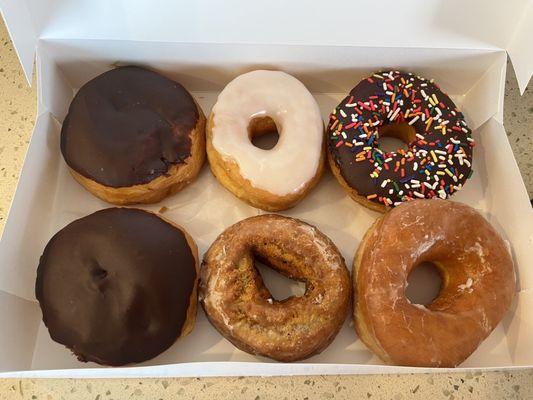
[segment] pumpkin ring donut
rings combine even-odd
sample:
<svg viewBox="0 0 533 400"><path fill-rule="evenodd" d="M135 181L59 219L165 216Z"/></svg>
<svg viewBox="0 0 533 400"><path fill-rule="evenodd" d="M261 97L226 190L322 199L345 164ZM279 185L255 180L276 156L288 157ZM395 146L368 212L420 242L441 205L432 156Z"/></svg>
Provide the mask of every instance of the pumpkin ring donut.
<svg viewBox="0 0 533 400"><path fill-rule="evenodd" d="M200 301L210 321L219 332L237 347L245 352L264 356L280 361L294 361L307 358L324 350L334 338L344 322L350 303L351 291L348 272L343 258L331 240L314 227L298 220L276 215L261 215L244 220L228 228L216 240L205 255L200 274ZM254 264L255 257L285 276L306 283L306 293L300 297L292 296L280 302L272 298Z"/></svg>

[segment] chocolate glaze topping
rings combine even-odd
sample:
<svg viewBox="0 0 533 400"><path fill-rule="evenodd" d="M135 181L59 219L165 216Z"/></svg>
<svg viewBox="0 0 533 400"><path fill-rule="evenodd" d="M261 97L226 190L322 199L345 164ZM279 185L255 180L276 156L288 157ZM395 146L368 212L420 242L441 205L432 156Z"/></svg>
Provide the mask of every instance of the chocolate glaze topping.
<svg viewBox="0 0 533 400"><path fill-rule="evenodd" d="M445 199L461 188L471 173L472 149L474 145L471 134L462 114L451 100L434 82L410 73L398 71L380 71L361 81L332 112L327 130L328 138L328 148L345 181L360 194L372 201L390 206L396 206L407 200L438 197ZM393 129L394 124L411 125L415 133L408 144L408 149L389 152L381 150L379 146L380 133L387 126Z"/></svg>
<svg viewBox="0 0 533 400"><path fill-rule="evenodd" d="M151 359L171 346L180 334L186 319L190 299L197 277L194 257L182 231L150 213L138 209L108 208L74 221L58 232L48 243L41 258L37 272L36 295L43 313L43 321L48 328L52 339L67 346L83 361L91 361L108 365L122 365Z"/></svg>
<svg viewBox="0 0 533 400"><path fill-rule="evenodd" d="M129 66L113 69L98 76L85 84L78 92L71 104L61 130L61 151L66 162L71 168L85 177L110 187L124 187L147 183L160 176L166 174L172 165L181 163L191 155L191 145L190 132L195 126L199 117L196 105L191 95L179 84L154 72L138 67Z"/></svg>

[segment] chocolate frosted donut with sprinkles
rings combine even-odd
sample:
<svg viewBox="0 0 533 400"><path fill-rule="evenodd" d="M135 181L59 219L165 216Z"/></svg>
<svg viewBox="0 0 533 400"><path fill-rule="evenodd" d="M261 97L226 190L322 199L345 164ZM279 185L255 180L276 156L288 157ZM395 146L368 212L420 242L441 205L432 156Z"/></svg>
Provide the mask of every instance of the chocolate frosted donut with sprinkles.
<svg viewBox="0 0 533 400"><path fill-rule="evenodd" d="M471 167L474 142L464 117L448 95L441 91L435 82L411 73L393 70L378 72L360 82L331 113L327 130L328 140L328 160L334 175L354 200L372 209L383 212L406 201L418 198L439 198L446 199L461 188L472 173ZM397 137L407 144L407 148L394 151L386 151L380 148L380 137Z"/></svg>

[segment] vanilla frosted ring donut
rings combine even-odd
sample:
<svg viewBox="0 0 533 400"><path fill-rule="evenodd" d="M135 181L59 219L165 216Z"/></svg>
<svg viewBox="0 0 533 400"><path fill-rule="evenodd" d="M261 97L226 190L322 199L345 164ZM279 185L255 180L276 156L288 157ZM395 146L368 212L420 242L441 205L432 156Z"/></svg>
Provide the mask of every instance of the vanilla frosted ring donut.
<svg viewBox="0 0 533 400"><path fill-rule="evenodd" d="M241 75L228 84L220 94L209 118L207 130L207 152L211 170L222 185L236 196L255 207L270 211L282 210L294 206L318 182L324 166L323 137L324 128L318 105L311 94L299 80L283 72L258 70ZM277 129L280 139L272 149L266 150L255 147L251 142L251 138Z"/></svg>

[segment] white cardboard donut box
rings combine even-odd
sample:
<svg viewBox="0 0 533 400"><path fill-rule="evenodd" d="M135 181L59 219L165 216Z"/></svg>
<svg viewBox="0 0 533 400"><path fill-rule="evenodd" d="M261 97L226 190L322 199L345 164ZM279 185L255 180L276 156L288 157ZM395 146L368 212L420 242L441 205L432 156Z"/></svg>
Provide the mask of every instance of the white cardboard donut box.
<svg viewBox="0 0 533 400"><path fill-rule="evenodd" d="M516 0L502 2L443 0L392 2L355 1L317 2L274 0L260 3L243 0L151 1L115 0L0 0L0 7L22 65L30 83L35 59L38 90L38 116L0 246L0 376L67 377L273 375L427 372L433 369L386 366L357 339L350 317L337 337L324 352L300 363L284 364L246 354L236 349L209 324L200 308L193 332L159 356L147 362L127 368L107 368L80 362L64 347L52 341L41 319L41 312L34 295L35 274L40 254L50 237L69 222L110 205L89 194L70 177L59 150L60 127L74 93L83 83L116 65L136 64L148 67L178 81L193 93L207 115L224 85L243 72L260 68L284 70L300 79L316 97L325 121L332 108L359 80L379 68L399 68L434 78L464 111L476 142L472 178L452 200L466 203L480 211L509 243L517 270L518 280L515 301L502 322L471 356L457 369L496 369L533 366L533 212L503 126L503 99L507 52L511 57L522 91L533 72L533 2ZM206 164L198 179L183 191L147 209L169 208L164 216L184 226L196 240L201 256L220 232L239 220L262 212L236 199L218 184ZM328 172L317 186L297 207L282 213L312 223L332 239L350 265L361 238L378 214L354 203ZM269 277L273 291L281 284L273 277Z"/></svg>

